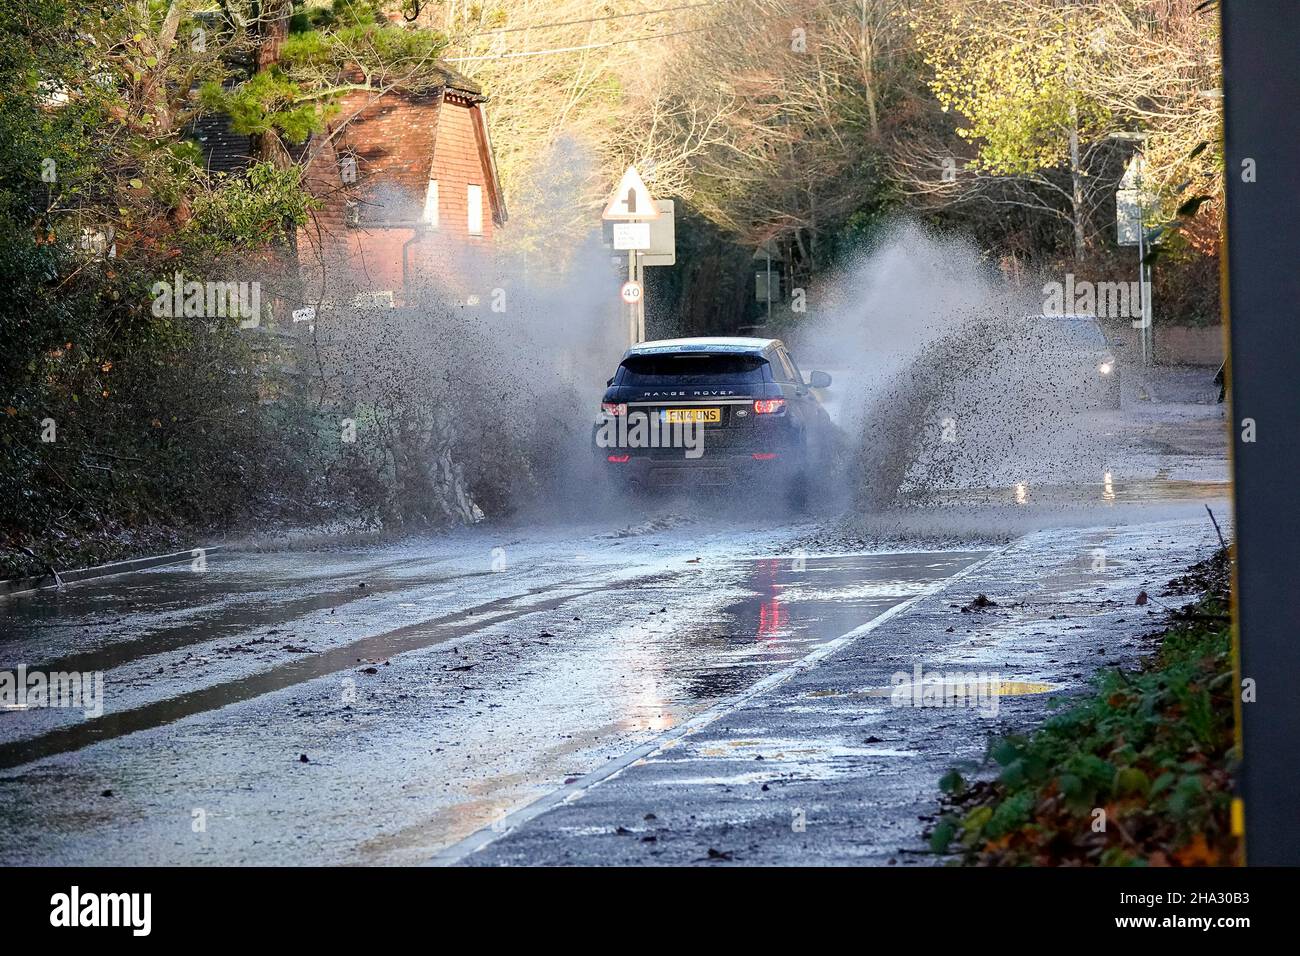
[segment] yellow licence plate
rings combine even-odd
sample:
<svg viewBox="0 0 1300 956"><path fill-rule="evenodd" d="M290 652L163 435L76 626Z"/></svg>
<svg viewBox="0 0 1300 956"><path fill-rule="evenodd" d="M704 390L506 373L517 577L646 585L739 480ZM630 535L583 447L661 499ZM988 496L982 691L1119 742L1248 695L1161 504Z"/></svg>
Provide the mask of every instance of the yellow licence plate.
<svg viewBox="0 0 1300 956"><path fill-rule="evenodd" d="M721 423L721 408L715 407L711 408L685 409L662 409L662 421L669 424L684 423Z"/></svg>

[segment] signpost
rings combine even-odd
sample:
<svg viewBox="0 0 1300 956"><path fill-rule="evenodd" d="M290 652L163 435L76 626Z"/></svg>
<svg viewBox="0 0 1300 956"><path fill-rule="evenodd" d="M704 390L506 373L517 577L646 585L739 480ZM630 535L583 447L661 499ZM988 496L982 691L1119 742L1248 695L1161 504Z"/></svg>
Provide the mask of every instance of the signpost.
<svg viewBox="0 0 1300 956"><path fill-rule="evenodd" d="M654 204L659 213L658 217L649 222L650 245L641 258L641 266L672 266L676 264L675 249L675 205L673 200L655 200Z"/></svg>
<svg viewBox="0 0 1300 956"><path fill-rule="evenodd" d="M606 207L602 218L606 220L651 220L657 218L659 213L645 185L635 167L629 166L625 172Z"/></svg>
<svg viewBox="0 0 1300 956"><path fill-rule="evenodd" d="M648 250L651 244L650 227L650 222L615 222L612 227L613 239L613 246L615 250L630 250L639 251Z"/></svg>
<svg viewBox="0 0 1300 956"><path fill-rule="evenodd" d="M1119 245L1136 245L1138 250L1139 276L1139 290L1138 297L1139 319L1133 322L1133 327L1139 329L1143 365L1151 365L1153 348L1150 267L1145 262L1148 235L1144 221L1145 211L1153 206L1155 198L1142 182L1145 163L1142 153L1138 152L1130 160L1116 193L1117 241ZM1128 134L1114 133L1112 137L1132 139L1145 143L1146 135L1139 133Z"/></svg>
<svg viewBox="0 0 1300 956"><path fill-rule="evenodd" d="M621 300L628 305L629 341L634 344L645 340L644 267L648 265L675 265L675 241L674 206L672 200L656 201L650 195L636 168L630 166L623 175L605 207L602 219L609 224L608 237L614 250L628 252L628 280L621 288Z"/></svg>

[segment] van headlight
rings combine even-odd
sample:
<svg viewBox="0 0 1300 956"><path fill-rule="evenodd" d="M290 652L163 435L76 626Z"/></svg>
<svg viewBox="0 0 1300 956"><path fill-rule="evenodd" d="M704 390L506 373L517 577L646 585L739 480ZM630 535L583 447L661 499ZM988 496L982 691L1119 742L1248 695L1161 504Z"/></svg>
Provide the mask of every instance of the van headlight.
<svg viewBox="0 0 1300 956"><path fill-rule="evenodd" d="M1098 368L1099 373L1104 376L1108 376L1114 371L1115 365L1115 357L1107 356L1099 363Z"/></svg>

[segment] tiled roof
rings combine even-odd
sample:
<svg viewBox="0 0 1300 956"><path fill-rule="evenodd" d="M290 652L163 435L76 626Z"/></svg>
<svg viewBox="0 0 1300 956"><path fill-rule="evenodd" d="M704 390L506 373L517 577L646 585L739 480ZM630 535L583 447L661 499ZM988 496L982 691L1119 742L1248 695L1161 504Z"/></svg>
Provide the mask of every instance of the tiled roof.
<svg viewBox="0 0 1300 956"><path fill-rule="evenodd" d="M210 171L231 174L240 172L252 162L252 136L233 133L227 116L216 114L206 114L192 124L190 132L202 150L205 165Z"/></svg>
<svg viewBox="0 0 1300 956"><path fill-rule="evenodd" d="M438 61L437 66L443 77L443 85L448 89L464 94L471 99L480 100L486 99L479 84L454 69L442 61Z"/></svg>
<svg viewBox="0 0 1300 956"><path fill-rule="evenodd" d="M231 174L240 172L253 162L252 136L235 134L230 128L229 117L217 114L206 114L191 125L191 134L198 142L203 152L205 165L210 171ZM435 64L442 81L434 86L433 92L440 87L474 103L486 101L480 85L441 61ZM290 147L290 153L297 160L305 153L305 146Z"/></svg>

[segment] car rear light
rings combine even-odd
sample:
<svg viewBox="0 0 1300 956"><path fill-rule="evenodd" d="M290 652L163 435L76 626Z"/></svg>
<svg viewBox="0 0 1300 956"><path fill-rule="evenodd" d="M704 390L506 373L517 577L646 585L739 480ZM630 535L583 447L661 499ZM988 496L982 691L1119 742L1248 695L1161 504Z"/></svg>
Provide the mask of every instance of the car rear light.
<svg viewBox="0 0 1300 956"><path fill-rule="evenodd" d="M753 453L751 457L755 460L764 461L773 460L777 458L777 453Z"/></svg>
<svg viewBox="0 0 1300 956"><path fill-rule="evenodd" d="M787 401L781 397L776 399L760 399L754 401L754 412L757 414L773 414L783 412Z"/></svg>
<svg viewBox="0 0 1300 956"><path fill-rule="evenodd" d="M602 402L601 407L603 413L610 416L622 416L627 414L627 407L626 403L620 403Z"/></svg>
<svg viewBox="0 0 1300 956"><path fill-rule="evenodd" d="M607 461L613 463L627 463L630 459L630 454L614 455L607 455Z"/></svg>

